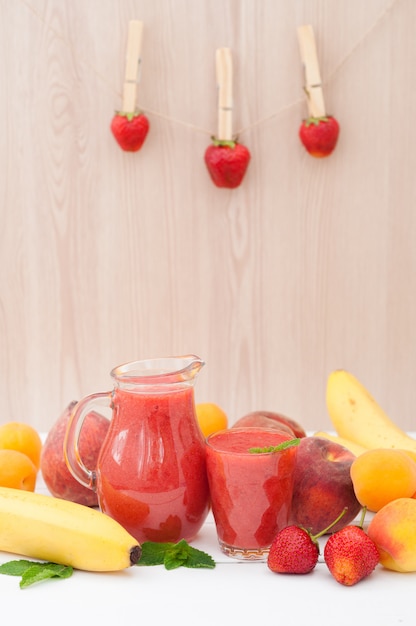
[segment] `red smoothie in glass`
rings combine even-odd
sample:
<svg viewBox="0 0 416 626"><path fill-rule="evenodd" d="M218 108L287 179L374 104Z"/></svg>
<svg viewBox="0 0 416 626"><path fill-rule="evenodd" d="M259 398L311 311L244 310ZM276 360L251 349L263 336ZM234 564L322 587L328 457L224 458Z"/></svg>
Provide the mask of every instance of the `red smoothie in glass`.
<svg viewBox="0 0 416 626"><path fill-rule="evenodd" d="M195 536L206 518L209 508L209 491L206 472L205 453L205 444L194 415L193 388L186 387L178 391L168 393L153 391L145 394L116 389L113 396L114 412L109 431L97 464L97 492L101 509L120 523L139 541L175 542L183 538L189 541Z"/></svg>
<svg viewBox="0 0 416 626"><path fill-rule="evenodd" d="M253 428L231 428L211 435L207 441L207 468L213 512L220 547L227 555L245 559L264 559L277 532L287 525L290 511L296 455L296 445L283 451L264 453L249 453L250 448L276 446L293 438L284 431Z"/></svg>

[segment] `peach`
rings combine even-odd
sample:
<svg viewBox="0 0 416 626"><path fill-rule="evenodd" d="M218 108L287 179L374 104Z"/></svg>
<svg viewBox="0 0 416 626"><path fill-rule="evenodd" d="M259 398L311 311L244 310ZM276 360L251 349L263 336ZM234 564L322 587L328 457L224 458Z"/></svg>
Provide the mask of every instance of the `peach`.
<svg viewBox="0 0 416 626"><path fill-rule="evenodd" d="M98 506L98 498L95 492L80 484L71 474L66 464L63 449L64 440L69 419L76 402L72 401L67 407L49 431L42 450L40 468L45 483L48 489L53 496L88 506ZM84 464L91 470L95 470L100 450L109 427L110 421L103 416L93 411L86 415L79 442L79 453Z"/></svg>
<svg viewBox="0 0 416 626"><path fill-rule="evenodd" d="M355 459L351 467L351 476L356 496L360 503L371 511L376 512L393 500L405 497L412 497L416 490L416 462L404 451L396 449L387 449L382 448L369 450Z"/></svg>
<svg viewBox="0 0 416 626"><path fill-rule="evenodd" d="M355 495L350 474L350 469L355 457L350 451L337 443L321 438L313 436L308 436L301 439L297 449L297 458L294 476L294 486L290 520L290 524L301 526L316 534L320 532L331 524L346 507L348 511L337 524L331 528L331 533L335 532L350 523L360 511L361 506Z"/></svg>
<svg viewBox="0 0 416 626"><path fill-rule="evenodd" d="M288 429L293 432L295 437L300 438L305 437L306 433L301 424L292 418L288 417L284 414L271 411L262 411L258 410L247 414L239 419L233 426L234 427L252 426L255 427L263 427L267 428L274 427L280 430L282 426L285 426L285 430Z"/></svg>
<svg viewBox="0 0 416 626"><path fill-rule="evenodd" d="M411 498L399 498L388 503L375 514L368 527L367 533L376 545L380 556L380 563L387 569L399 572L411 572L416 571L416 500Z"/></svg>
<svg viewBox="0 0 416 626"><path fill-rule="evenodd" d="M295 438L295 434L291 428L285 424L272 419L265 416L261 414L249 414L239 419L233 424L231 428L252 427L278 430L283 431L291 435L291 437Z"/></svg>
<svg viewBox="0 0 416 626"><path fill-rule="evenodd" d="M17 450L7 449L0 449L0 486L12 488L33 492L35 490L37 474L37 468L31 459L25 454Z"/></svg>

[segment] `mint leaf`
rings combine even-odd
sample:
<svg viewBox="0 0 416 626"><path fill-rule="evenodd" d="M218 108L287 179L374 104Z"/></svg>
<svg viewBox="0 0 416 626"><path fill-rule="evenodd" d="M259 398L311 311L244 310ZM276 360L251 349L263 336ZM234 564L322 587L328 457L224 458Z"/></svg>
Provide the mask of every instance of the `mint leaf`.
<svg viewBox="0 0 416 626"><path fill-rule="evenodd" d="M49 562L50 563L35 563L24 572L19 586L23 589L35 583L52 578L68 578L72 575L73 571L72 567Z"/></svg>
<svg viewBox="0 0 416 626"><path fill-rule="evenodd" d="M52 578L67 578L71 576L73 572L72 566L67 566L50 562L39 562L24 560L15 560L0 565L0 574L4 574L14 576L21 576L20 587L23 589L35 583Z"/></svg>
<svg viewBox="0 0 416 626"><path fill-rule="evenodd" d="M299 445L300 441L300 438L296 438L291 440L285 441L281 443L276 446L271 446L260 448L262 447L254 447L249 449L249 453L263 453L278 452L289 448L295 446Z"/></svg>
<svg viewBox="0 0 416 626"><path fill-rule="evenodd" d="M148 541L141 544L142 549L142 553L137 565L151 566L156 565L160 565L164 563L165 553L169 546L173 546L176 544L170 543L160 543Z"/></svg>
<svg viewBox="0 0 416 626"><path fill-rule="evenodd" d="M168 548L165 553L164 564L166 569L170 570L182 566L186 566L189 552L191 548L185 540L181 540L181 541Z"/></svg>
<svg viewBox="0 0 416 626"><path fill-rule="evenodd" d="M215 562L210 555L189 545L183 538L179 543L172 543L144 542L142 545L142 555L137 565L150 566L163 564L168 571L182 566L190 568L215 568Z"/></svg>
<svg viewBox="0 0 416 626"><path fill-rule="evenodd" d="M0 574L3 574L13 576L22 576L27 569L33 565L34 561L22 560L13 560L0 565Z"/></svg>
<svg viewBox="0 0 416 626"><path fill-rule="evenodd" d="M188 552L188 556L185 564L183 565L189 568L206 568L211 569L215 568L215 562L213 558L208 554L202 551L192 547Z"/></svg>

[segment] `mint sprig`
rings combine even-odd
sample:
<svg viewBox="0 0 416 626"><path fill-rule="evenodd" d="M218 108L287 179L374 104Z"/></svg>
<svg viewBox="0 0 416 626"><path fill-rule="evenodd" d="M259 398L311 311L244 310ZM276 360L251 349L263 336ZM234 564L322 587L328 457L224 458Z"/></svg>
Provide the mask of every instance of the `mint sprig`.
<svg viewBox="0 0 416 626"><path fill-rule="evenodd" d="M249 453L255 454L264 453L272 453L277 452L299 445L300 441L300 438L296 438L294 439L288 440L281 443L276 446L260 447L253 447L249 449Z"/></svg>
<svg viewBox="0 0 416 626"><path fill-rule="evenodd" d="M164 565L167 570L175 569L181 566L191 568L206 568L213 569L216 563L210 555L189 545L186 540L183 539L176 543L169 542L167 543L151 542L151 541L141 543L142 551L141 557L137 565L142 566Z"/></svg>
<svg viewBox="0 0 416 626"><path fill-rule="evenodd" d="M54 578L69 578L73 572L73 567L50 562L38 562L20 559L21 560L13 560L0 565L0 574L15 576L21 576L21 580L19 584L21 589L26 588L35 583Z"/></svg>

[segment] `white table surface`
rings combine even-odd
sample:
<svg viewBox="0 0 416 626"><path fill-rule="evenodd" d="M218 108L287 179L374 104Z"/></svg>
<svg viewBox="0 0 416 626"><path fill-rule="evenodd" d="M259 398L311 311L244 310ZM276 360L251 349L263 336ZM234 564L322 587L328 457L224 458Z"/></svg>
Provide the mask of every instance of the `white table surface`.
<svg viewBox="0 0 416 626"><path fill-rule="evenodd" d="M79 616L79 624L88 626L90 617L99 626L128 623L150 625L231 624L266 624L279 625L284 618L284 626L351 626L355 624L375 624L379 626L414 625L416 621L415 591L416 587L416 573L403 574L387 571L379 565L371 576L352 587L343 587L332 578L321 556L315 570L307 575L282 575L272 573L264 562L240 562L223 555L218 547L213 519L210 515L192 545L209 553L217 563L213 570L195 570L184 568L168 571L163 566L141 567L134 566L119 573L94 573L75 571L70 579L46 581L21 590L18 577L0 575L0 614L9 616L11 623L20 623L41 624L74 623ZM19 557L0 551L0 564ZM36 492L48 493L39 473Z"/></svg>

